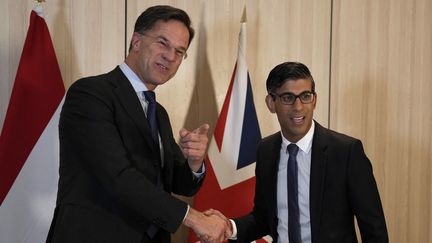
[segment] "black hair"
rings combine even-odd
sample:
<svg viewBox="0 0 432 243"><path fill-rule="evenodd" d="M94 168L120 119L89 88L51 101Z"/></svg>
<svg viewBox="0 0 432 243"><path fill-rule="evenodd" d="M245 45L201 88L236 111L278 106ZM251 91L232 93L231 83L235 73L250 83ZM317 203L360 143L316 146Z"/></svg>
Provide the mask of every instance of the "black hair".
<svg viewBox="0 0 432 243"><path fill-rule="evenodd" d="M306 65L298 62L285 62L278 65L271 70L269 74L266 82L266 86L268 93L276 92L274 91L282 86L286 81L290 80L307 79L311 80L312 84L312 91L315 92L315 83L313 78L309 70Z"/></svg>

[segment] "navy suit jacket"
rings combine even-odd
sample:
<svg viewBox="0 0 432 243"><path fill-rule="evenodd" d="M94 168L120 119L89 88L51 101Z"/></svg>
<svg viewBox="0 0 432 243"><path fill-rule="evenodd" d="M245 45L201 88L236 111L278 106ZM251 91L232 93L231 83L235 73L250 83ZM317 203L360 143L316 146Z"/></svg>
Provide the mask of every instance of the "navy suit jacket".
<svg viewBox="0 0 432 243"><path fill-rule="evenodd" d="M371 164L364 152L361 141L325 128L315 122L315 129L312 144L311 169L310 176L310 218L312 239L312 243L353 243L357 241L354 223L354 215L357 219L363 243L376 242L388 242L388 237L384 215ZM248 215L235 220L238 229L237 242L248 242L269 234L276 242L278 237L277 228L278 221L277 216L277 179L280 150L282 140L280 131L262 140L258 148L256 168L256 187L253 211Z"/></svg>
<svg viewBox="0 0 432 243"><path fill-rule="evenodd" d="M132 86L120 69L116 67L112 72L98 76L85 78L77 81L69 89L62 109L59 126L60 138L60 176L56 210L47 241L52 242L169 242L169 233L175 232L182 222L187 210L187 204L171 195L170 192L191 197L197 192L202 182L195 180L186 160L174 139L167 112L159 103L157 107L157 119L162 142L164 159L162 168L159 147L152 138L142 106ZM151 224L159 228L159 238L150 240L145 233Z"/></svg>

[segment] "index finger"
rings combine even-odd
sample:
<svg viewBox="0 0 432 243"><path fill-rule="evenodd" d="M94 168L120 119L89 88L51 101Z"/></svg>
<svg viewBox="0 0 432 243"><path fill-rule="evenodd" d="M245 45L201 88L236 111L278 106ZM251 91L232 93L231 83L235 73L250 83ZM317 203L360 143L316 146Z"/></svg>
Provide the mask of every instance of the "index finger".
<svg viewBox="0 0 432 243"><path fill-rule="evenodd" d="M193 133L202 134L203 134L203 135L208 133L209 127L210 127L209 124L206 123L202 125L198 128L193 131Z"/></svg>

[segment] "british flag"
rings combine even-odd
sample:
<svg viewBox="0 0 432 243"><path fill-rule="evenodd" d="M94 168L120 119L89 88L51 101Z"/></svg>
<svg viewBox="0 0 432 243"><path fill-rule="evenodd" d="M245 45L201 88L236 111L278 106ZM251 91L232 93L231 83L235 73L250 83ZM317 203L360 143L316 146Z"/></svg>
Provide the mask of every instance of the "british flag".
<svg viewBox="0 0 432 243"><path fill-rule="evenodd" d="M238 217L247 214L252 210L255 185L255 172L256 150L258 144L261 139L261 135L254 103L252 89L249 75L246 63L246 24L245 17L243 17L240 30L237 61L234 68L223 106L216 124L213 136L210 142L208 153L206 160L206 178L199 192L196 196L194 202L194 206L197 210L202 211L212 208L219 210L228 218ZM190 232L189 242L195 242L198 240L193 232Z"/></svg>

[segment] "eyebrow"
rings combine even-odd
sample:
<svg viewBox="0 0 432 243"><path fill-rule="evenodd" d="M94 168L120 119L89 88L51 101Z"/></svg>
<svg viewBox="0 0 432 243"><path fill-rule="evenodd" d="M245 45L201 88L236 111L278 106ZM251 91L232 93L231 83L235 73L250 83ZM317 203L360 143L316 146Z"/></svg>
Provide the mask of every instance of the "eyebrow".
<svg viewBox="0 0 432 243"><path fill-rule="evenodd" d="M169 43L170 47L172 42L169 40L169 39L162 35L158 35L160 36L156 36L156 38L160 38ZM187 48L182 46L176 47L171 46L175 49L180 49L178 50L186 51L187 49Z"/></svg>
<svg viewBox="0 0 432 243"><path fill-rule="evenodd" d="M285 92L278 95L285 95L288 94L293 95L297 96L295 95L300 95L306 92L312 93L314 91L309 90L305 90L303 91L298 94L296 94L292 92Z"/></svg>

